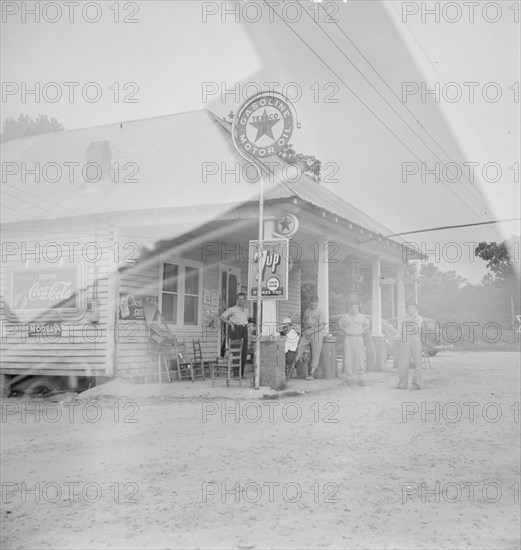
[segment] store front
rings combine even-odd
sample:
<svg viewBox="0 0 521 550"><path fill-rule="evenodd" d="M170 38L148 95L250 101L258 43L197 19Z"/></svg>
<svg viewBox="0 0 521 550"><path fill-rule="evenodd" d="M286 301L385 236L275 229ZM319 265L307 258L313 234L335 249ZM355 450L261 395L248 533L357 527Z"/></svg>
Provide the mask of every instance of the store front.
<svg viewBox="0 0 521 550"><path fill-rule="evenodd" d="M127 159L139 149L144 185L128 188L107 180L97 187L86 187L83 182L68 184L68 194L63 196L63 182L41 186L10 180L11 186L25 185L24 190L42 198L25 217L7 209L2 224L4 272L2 280L2 374L107 377L121 376L135 381L151 380L157 373L157 362L150 352L150 333L145 313L146 305L154 302L174 335L187 341L199 340L205 360L221 356L225 335L218 317L226 307L234 304L238 292L248 289L249 243L258 237L258 199L254 183L241 181L220 186L201 180L201 166L209 160L233 157L228 124L206 110L153 120L68 132L69 136L38 136L5 144L5 158L15 155L18 160L33 154L32 140L49 141L49 148L39 147L50 158L82 158L91 143L118 143L118 154ZM276 341L282 320L289 317L298 322L302 314L301 291L303 269L312 269L316 274L316 288L325 317L329 319L330 267L345 266L348 291L355 296L354 275L359 267L370 270L372 283L371 308L374 341L382 337L382 273L396 272L396 315L403 310L403 254L401 241L382 237L388 230L305 175L295 184L286 181L278 174L265 193L265 239L288 238L288 299L265 302L259 327L264 341ZM54 269L57 282L64 282L72 268L79 275L70 280L69 308L45 278ZM193 157L175 165L170 153L179 144L179 135L186 139L186 150L193 151ZM187 128L197 127L211 145L204 152L187 138ZM136 148L144 131L155 131L157 150ZM60 200L60 211L40 206ZM288 216L297 221L288 233ZM54 292L54 298L46 301L45 292ZM172 165L178 168L172 181ZM68 139L77 131L78 140Z"/></svg>

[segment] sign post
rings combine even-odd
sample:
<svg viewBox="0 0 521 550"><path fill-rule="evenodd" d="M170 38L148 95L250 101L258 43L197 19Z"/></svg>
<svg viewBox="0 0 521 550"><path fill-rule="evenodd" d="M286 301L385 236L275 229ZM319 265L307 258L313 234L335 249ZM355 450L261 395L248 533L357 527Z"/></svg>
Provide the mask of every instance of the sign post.
<svg viewBox="0 0 521 550"><path fill-rule="evenodd" d="M257 263L257 288L256 292L257 304L257 325L254 360L254 389L260 389L260 354L262 330L262 261L264 245L264 187L262 159L276 155L288 144L294 129L294 114L297 121L297 128L300 128L300 118L298 110L294 104L282 94L274 91L258 93L244 102L235 115L232 125L232 136L234 147L241 156L256 167L259 177L259 213Z"/></svg>

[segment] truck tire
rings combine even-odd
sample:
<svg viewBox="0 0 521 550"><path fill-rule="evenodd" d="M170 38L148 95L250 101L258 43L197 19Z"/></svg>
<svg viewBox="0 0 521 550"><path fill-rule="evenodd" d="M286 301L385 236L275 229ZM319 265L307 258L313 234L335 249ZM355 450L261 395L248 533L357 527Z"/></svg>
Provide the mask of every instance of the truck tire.
<svg viewBox="0 0 521 550"><path fill-rule="evenodd" d="M62 389L59 383L54 379L50 377L40 376L33 376L22 381L17 387L17 389L27 395L36 395L43 394L43 395L58 391Z"/></svg>

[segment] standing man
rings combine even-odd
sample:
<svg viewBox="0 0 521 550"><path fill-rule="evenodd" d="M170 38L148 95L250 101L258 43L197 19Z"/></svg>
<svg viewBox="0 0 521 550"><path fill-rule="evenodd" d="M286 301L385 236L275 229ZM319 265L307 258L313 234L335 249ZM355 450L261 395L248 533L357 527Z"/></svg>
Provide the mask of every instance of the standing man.
<svg viewBox="0 0 521 550"><path fill-rule="evenodd" d="M248 307L244 306L246 299L246 295L242 292L237 295L237 304L225 310L220 318L224 323L231 327L230 334L230 339L243 340L241 359L241 377L244 377L244 367L246 362L248 347L248 325L250 314Z"/></svg>
<svg viewBox="0 0 521 550"><path fill-rule="evenodd" d="M422 378L422 364L421 360L422 340L422 329L423 319L418 313L418 308L416 304L411 303L407 305L406 313L402 325L402 337L400 349L399 374L399 380L396 389L407 389L408 385L410 363L412 358L415 364L415 369L412 381L412 389L421 390Z"/></svg>
<svg viewBox="0 0 521 550"><path fill-rule="evenodd" d="M364 371L364 351L363 332L369 328L370 323L366 316L359 313L359 306L355 301L349 304L349 312L341 317L339 321L340 328L345 332L344 351L344 358L347 369L347 379L344 385L351 385L353 373L357 374L357 381L359 386L366 386L363 379Z"/></svg>
<svg viewBox="0 0 521 550"><path fill-rule="evenodd" d="M307 345L310 344L311 348L311 371L306 378L308 380L313 380L315 371L318 366L323 340L324 332L324 328L327 324L322 312L318 307L319 300L317 296L312 296L310 300L310 305L305 311L303 317L303 328L296 355L295 362L298 362L302 356Z"/></svg>

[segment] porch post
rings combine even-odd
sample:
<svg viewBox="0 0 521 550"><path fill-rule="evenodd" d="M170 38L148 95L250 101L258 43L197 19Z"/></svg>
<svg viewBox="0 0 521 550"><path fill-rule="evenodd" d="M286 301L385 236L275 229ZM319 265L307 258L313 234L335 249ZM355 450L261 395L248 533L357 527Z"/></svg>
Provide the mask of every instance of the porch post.
<svg viewBox="0 0 521 550"><path fill-rule="evenodd" d="M401 263L396 269L397 295L397 329L399 334L401 335L402 324L405 312L405 290L404 267ZM399 358L401 337L395 337L393 359L394 368L399 368Z"/></svg>
<svg viewBox="0 0 521 550"><path fill-rule="evenodd" d="M262 305L262 322L261 333L264 338L272 340L277 332L277 300L263 300ZM274 224L274 219L265 218L264 225L264 240L269 240L273 238Z"/></svg>
<svg viewBox="0 0 521 550"><path fill-rule="evenodd" d="M347 286L346 290L348 298L348 303L353 302L360 303L359 288L359 284L358 280L359 276L359 262L357 258L353 256L351 256L346 259L347 277Z"/></svg>
<svg viewBox="0 0 521 550"><path fill-rule="evenodd" d="M372 341L374 349L374 359L373 370L379 371L382 370L386 362L386 354L385 341L382 332L382 316L381 293L381 262L380 257L372 257Z"/></svg>
<svg viewBox="0 0 521 550"><path fill-rule="evenodd" d="M326 322L329 323L329 269L328 248L328 241L326 237L325 239L319 242L318 251L318 262L317 293L319 300L319 307L323 312Z"/></svg>
<svg viewBox="0 0 521 550"><path fill-rule="evenodd" d="M379 257L373 257L372 260L372 336L382 336L381 321L382 316L381 297L381 287L380 283L381 277L381 265Z"/></svg>
<svg viewBox="0 0 521 550"><path fill-rule="evenodd" d="M405 283L403 273L403 265L399 265L396 270L397 292L397 325L399 331L402 325L405 309Z"/></svg>

